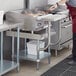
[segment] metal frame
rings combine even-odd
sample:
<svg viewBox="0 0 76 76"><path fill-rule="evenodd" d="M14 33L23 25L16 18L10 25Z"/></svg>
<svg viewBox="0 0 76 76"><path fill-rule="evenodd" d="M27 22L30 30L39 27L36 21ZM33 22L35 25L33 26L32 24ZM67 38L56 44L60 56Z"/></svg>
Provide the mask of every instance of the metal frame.
<svg viewBox="0 0 76 76"><path fill-rule="evenodd" d="M53 32L50 33L51 27L50 29L51 25L51 23L52 22L48 21L48 24L46 28L43 28L48 30L46 32L49 34L47 36L48 40L48 44L45 48L41 49L39 47L39 41L40 41L46 38L44 35L38 34L34 34L34 33L32 30L31 33L25 33L27 32L23 33L20 32L19 36L20 38L24 38L25 40L25 49L21 51L20 52L19 56L15 53L15 57L18 57L20 59L33 61L37 62L36 69L39 70L39 64L41 60L48 58L48 62L50 65L50 62L51 58L50 60L51 56L50 58L51 54L50 49L51 51L50 46L50 34L51 36L57 33ZM26 40L27 38L32 39L38 40L37 41L37 46L38 44L37 51L37 55L33 55L27 54ZM6 34L7 36L11 36L12 38L12 43L13 41L12 46L12 48L14 47L14 37L17 37L17 32L13 31L15 32L12 31L12 32L7 31ZM48 52L44 52L43 54L39 54L39 51L47 49L48 47ZM13 55L14 54L14 49L13 48L12 50ZM12 54L12 59L13 57L14 55L13 56ZM45 21L47 20L42 20ZM18 60L17 62L19 62ZM43 29L42 28L42 30L43 30ZM18 44L18 46L19 46L19 45ZM18 69L19 69L19 68L18 67Z"/></svg>
<svg viewBox="0 0 76 76"><path fill-rule="evenodd" d="M1 54L0 67L0 76L1 76L6 73L16 68L17 68L18 72L19 70L19 32L20 30L18 26L17 29L17 62L14 62L14 38L12 36L12 61L8 61L3 59L3 31L1 31L1 48L0 51L1 49Z"/></svg>
<svg viewBox="0 0 76 76"><path fill-rule="evenodd" d="M39 69L39 64L42 59L48 58L48 62L50 63L50 55L51 57L50 48L50 43L52 45L51 41L49 40L51 40L50 37L50 33L51 27L50 29L51 25L50 27L51 23L51 21L57 21L62 19L66 17L66 15L62 14L64 15L55 14L57 15L47 14L49 15L40 16L36 18L33 17L33 20L34 18L36 22L36 20L39 21L37 20L46 21L48 22L48 44L46 48L42 48L44 49L43 50L47 48L48 48L48 52L46 52L42 55L39 55L39 51L42 50L41 48L40 50L38 46L37 49L37 56L33 55L31 55L27 54L26 47L26 41L27 37L29 39L34 39L38 41L37 45L38 43L39 45L39 41L44 39L44 37L41 37L44 35L34 34L32 30L34 29L31 30L32 33L30 33L24 32L26 33L20 32L20 38L25 38L25 49L22 51L20 51L19 58L22 59L27 60L36 61L37 63L37 69ZM12 36L17 37L17 33L15 32L10 32L12 33L7 32L7 34L6 32L7 36ZM43 28L40 28L40 30L43 30ZM36 24L34 23L35 24L31 24L31 26ZM57 33L53 33L52 35L56 34ZM30 20L31 17L28 16ZM26 30L25 27L24 29ZM29 27L28 29L30 30ZM28 27L28 24L27 25ZM51 33L52 33L52 32L51 31ZM56 52L57 52L57 51L56 50ZM16 55L15 54L15 56L16 56Z"/></svg>
<svg viewBox="0 0 76 76"><path fill-rule="evenodd" d="M50 59L51 61L50 57L51 59L50 55L51 57L51 53L50 49L51 51L50 46L50 39L51 41L50 36L50 32L51 28L50 27L51 23L52 22L48 21L48 27L46 29L48 28L48 42L47 49L48 47L48 52L43 52L45 53L40 55L39 53L40 49L39 47L39 43L40 39L39 41L40 37L39 39L37 37L36 41L37 39L37 55L33 55L27 54L26 43L26 38L25 39L25 50L21 51L20 50L20 54L19 58L22 59L26 60L35 61L37 62L36 69L39 70L39 65L41 64L39 64L41 60L46 59L44 58L48 58L48 62L50 65ZM32 36L34 34L32 31ZM55 34L54 32L52 35ZM32 38L31 36L30 40ZM26 37L26 34L25 36ZM45 47L45 49L46 49L46 48ZM15 56L16 56L16 55L15 54Z"/></svg>

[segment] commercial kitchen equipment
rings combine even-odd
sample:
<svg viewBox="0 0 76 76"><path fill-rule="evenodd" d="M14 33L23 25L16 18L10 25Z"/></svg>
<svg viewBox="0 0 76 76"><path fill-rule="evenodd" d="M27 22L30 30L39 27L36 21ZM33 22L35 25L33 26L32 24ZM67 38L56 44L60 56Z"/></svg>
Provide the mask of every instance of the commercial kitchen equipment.
<svg viewBox="0 0 76 76"><path fill-rule="evenodd" d="M1 36L0 41L0 46L1 44L0 49L0 76L1 76L10 71L17 68L18 72L19 70L19 26L22 24L16 23L17 24L7 23L5 22L4 24L0 25L0 38ZM3 40L4 36L3 37L4 31L10 30L14 28L17 28L17 54L16 61L14 61L14 50L13 41L13 37L12 40L12 60L11 61L7 60L4 59L4 54L3 53L4 49L2 48L4 48L3 43L4 38Z"/></svg>
<svg viewBox="0 0 76 76"><path fill-rule="evenodd" d="M21 59L35 61L37 62L37 69L39 69L39 65L40 61L46 58L48 58L48 62L50 63L50 54L51 56L50 51L50 35L52 35L56 34L54 33L56 32L51 32L51 34L50 33L50 31L51 27L50 29L51 24L50 23L47 19L42 19L49 16L48 15L43 17L44 16L33 16L25 15L25 21L24 25L26 26L23 26L27 28L24 28L25 30L26 31L24 32L20 32L20 38L25 38L25 49L21 51L20 52L19 58ZM37 42L37 55L35 55L27 54L27 50L26 45L27 42L26 41L27 38L30 39L36 40ZM46 39L44 38L48 38L48 42L47 46L43 48L39 48L39 45L40 41ZM7 31L7 36L11 36L16 37L16 32L10 32L12 33L8 32ZM38 32L43 29L47 29L49 30L45 32L41 34L41 33L35 33L37 29L37 32ZM42 21L43 23L43 25L41 28L40 26L36 28L36 27L39 23L40 22ZM43 54L39 54L39 51L43 51L48 48L48 52L44 52ZM17 16L18 14L15 13L15 12L11 12L15 14L16 14L15 17L18 18ZM26 22L29 17L29 22L26 24ZM34 25L34 23L31 21L37 22L35 23L37 25ZM43 22L48 21L47 22L47 25ZM7 22L8 21L10 20L6 18ZM29 26L31 27L28 27L28 23L30 23ZM10 17L9 16L7 16L11 14L6 13L9 14L6 16ZM30 32L26 32L27 31L32 31L29 33ZM8 12L10 13L12 13L10 12Z"/></svg>
<svg viewBox="0 0 76 76"><path fill-rule="evenodd" d="M57 44L53 45L51 45L51 49L54 49L55 50L55 54L57 57L57 51L63 49L61 48L65 48L63 47L67 45L68 46L72 41L72 28L71 24L72 26L71 18L69 16L68 10L66 8L62 10L60 10L60 8L58 9L61 11L56 11L58 10L52 12L52 14L65 14L68 16L66 17L65 18L54 22L53 20L52 22L52 26L53 24L52 29L54 29L56 33L56 35L52 36L52 37L51 41L55 43L55 42L59 42ZM35 0L37 1L31 0L25 0L25 11L23 8L23 13L33 13L31 12L36 13L38 13L38 10L40 12L48 8L47 4L48 6L48 4L47 0ZM33 31L34 29L37 30L36 28L38 27L42 27L42 23L40 21L37 27L36 20L34 23L32 18L30 18L30 21L32 19L32 21L30 22L28 17L26 15L27 19L25 21L26 25L29 20L28 26L24 26L23 28L26 28L31 27L29 29L30 31L32 27ZM12 18L13 20L12 21L15 22L24 21L23 18L24 20L24 15L22 15L18 13L17 12L16 10L16 13L15 14L11 12L11 13L8 14L13 15L13 16L10 20L10 18L8 19L10 22ZM34 27L29 26L31 23L33 26ZM19 12L21 12L21 10L18 11ZM61 27L60 29L59 27L60 25ZM67 35L66 37L66 33L67 31ZM44 12L43 14L45 15ZM13 17L16 16L15 18ZM65 27L67 28L62 28ZM18 15L16 15L17 13ZM32 23L33 21L33 25ZM68 33L69 31L69 35ZM60 30L61 29L61 32Z"/></svg>
<svg viewBox="0 0 76 76"><path fill-rule="evenodd" d="M43 14L39 13L38 15L38 13L36 14L32 13L32 14L27 13L29 14L25 14L21 13L21 9L20 11L12 11L7 13L6 16L6 20L12 22L21 22L19 21L23 22L24 20L24 27L21 28L26 31L24 32L20 32L20 38L25 38L25 49L22 51L20 51L20 57L19 55L20 59L35 61L37 62L37 69L39 69L39 64L42 59L48 58L49 60L50 63L50 54L51 56L50 51L51 39L50 39L52 35L55 35L56 34L55 31L51 31L51 25L52 27L51 22L52 21L57 21L62 19L66 17L66 15L64 14L54 14L56 15L50 14ZM41 47L40 50L38 46L37 51L37 55L33 55L27 54L27 49L26 44L27 42L26 41L27 37L29 39L37 40L37 44L39 45L39 41L41 40L45 40L43 39L47 38L48 42L46 47L42 49ZM16 37L16 32L10 32L12 33L7 32L7 36L11 36ZM46 49L48 48L48 52L44 52L44 53L40 55L39 52L40 51L42 51ZM42 35L40 31L44 29L46 30L46 33L45 31Z"/></svg>
<svg viewBox="0 0 76 76"><path fill-rule="evenodd" d="M53 26L51 26L50 27L51 23L55 22L59 22L58 30L59 29L58 31L57 29L58 34L57 36L58 38L56 42L57 42L59 43L61 39L61 24L63 23L61 23L63 19L67 18L67 14L65 13L59 13L61 12L57 13L57 11L55 15L55 13L53 14L48 14L44 13L44 15L42 10L41 8L40 10L41 6L40 7L36 6L36 8L34 7L33 10L31 6L31 8L27 7L29 9L24 10L23 8L23 10L11 11L7 12L6 15L6 20L12 22L16 22L14 23L19 22L24 22L24 27L22 27L22 30L26 32L21 32L20 34L20 38L25 38L25 49L23 51L20 51L20 55L19 58L21 59L35 61L37 62L37 69L39 69L39 64L42 59L48 58L49 60L48 62L50 62L50 55L51 55L50 52L50 47L49 45L54 45L51 43L52 39L49 39L53 36L52 35L54 35L57 33L54 31L50 31L51 28L53 28ZM47 36L48 40L47 38L48 42L48 46L47 44L46 48L43 49L39 49L39 47L37 49L37 55L31 55L27 54L27 50L26 49L27 49L26 44L26 42L27 44L26 39L33 39L38 41L37 45L38 44L39 45L39 41L42 40L44 40ZM12 33L7 32L7 35L10 36L16 37L16 32L10 32ZM44 53L43 55L39 55L39 51L42 50L42 51L46 49L47 47L48 48L48 52L44 52ZM46 31L47 32L41 35L41 31L40 33L38 32L42 30L45 29ZM50 32L52 34L51 36L50 38ZM47 27L48 29L49 31L47 31ZM36 9L34 11L34 8ZM37 0L40 1L42 0ZM31 3L33 3L32 1ZM37 34L36 32L37 30ZM49 35L47 35L48 33ZM48 26L49 24L49 27Z"/></svg>
<svg viewBox="0 0 76 76"><path fill-rule="evenodd" d="M57 13L61 14L65 14L68 16L66 17L65 18L54 22L53 20L52 22L52 26L53 24L52 29L54 29L56 33L56 35L52 36L51 41L56 45L51 45L51 49L54 49L55 51L55 56L57 56L57 51L63 49L63 48L68 46L69 48L70 44L71 42L72 44L72 24L71 17L69 15L69 11L68 11L66 6L65 5L66 4L61 5L58 7L59 8L54 11L50 13L54 14L58 14ZM44 1L42 0L42 3L41 0L35 1L35 4L33 0L26 0L26 9L33 9L37 11L39 7L40 10L43 10L44 9L44 10L49 8L48 3L49 5L51 1L50 0L46 1L47 0ZM54 43L58 42L57 43L57 44ZM58 27L61 26L60 28ZM37 2L37 6L36 4ZM44 8L42 8L43 6ZM60 30L61 28L61 32Z"/></svg>
<svg viewBox="0 0 76 76"><path fill-rule="evenodd" d="M62 49L66 47L70 48L70 44L72 43L72 23L71 18L68 14L66 18L65 16L65 18L58 21L56 21L54 22L53 20L52 25L53 25L52 28L56 31L56 35L52 36L51 40L52 42L53 43L54 43L58 40L60 40L56 45L52 45L51 48L52 49L56 50L55 51L55 56L57 56L57 51ZM61 26L60 28L58 27ZM61 32L60 30L61 28ZM59 39L59 38L60 38L61 39Z"/></svg>

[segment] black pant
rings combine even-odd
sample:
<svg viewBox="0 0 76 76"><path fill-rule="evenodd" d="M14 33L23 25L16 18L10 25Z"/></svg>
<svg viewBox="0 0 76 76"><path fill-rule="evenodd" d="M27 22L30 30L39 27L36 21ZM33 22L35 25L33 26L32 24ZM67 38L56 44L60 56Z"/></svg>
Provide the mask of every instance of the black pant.
<svg viewBox="0 0 76 76"><path fill-rule="evenodd" d="M73 49L72 50L73 60L76 61L76 33L73 33Z"/></svg>

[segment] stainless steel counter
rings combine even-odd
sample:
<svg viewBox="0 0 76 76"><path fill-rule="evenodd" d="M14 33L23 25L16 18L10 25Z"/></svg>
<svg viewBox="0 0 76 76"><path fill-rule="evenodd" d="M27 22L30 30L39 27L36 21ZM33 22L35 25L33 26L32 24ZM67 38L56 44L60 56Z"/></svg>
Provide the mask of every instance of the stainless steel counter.
<svg viewBox="0 0 76 76"><path fill-rule="evenodd" d="M19 25L21 24L9 24L5 23L1 25L0 26L0 31L1 35L0 38L1 36L0 40L0 44L1 42L0 47L0 76L1 76L10 71L14 69L18 68L19 71L19 57L18 59L19 55ZM3 43L4 42L3 39L4 35L3 37L4 31L5 31L13 29L13 28L17 28L17 60L18 61L14 62L14 52L13 48L12 48L12 61L4 60L4 56L3 52L4 48ZM12 47L13 47L13 43L12 41ZM12 26L11 27L11 25L12 25ZM7 44L8 44L8 43L7 42Z"/></svg>

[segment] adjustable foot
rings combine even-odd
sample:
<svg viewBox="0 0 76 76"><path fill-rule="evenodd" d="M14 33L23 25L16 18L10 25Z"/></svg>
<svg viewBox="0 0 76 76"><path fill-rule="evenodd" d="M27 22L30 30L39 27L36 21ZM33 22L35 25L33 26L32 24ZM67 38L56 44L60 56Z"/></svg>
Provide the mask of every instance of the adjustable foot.
<svg viewBox="0 0 76 76"><path fill-rule="evenodd" d="M55 55L57 58L58 53L57 49L56 51L55 49Z"/></svg>
<svg viewBox="0 0 76 76"><path fill-rule="evenodd" d="M39 70L40 60L37 60L37 68L35 69Z"/></svg>

